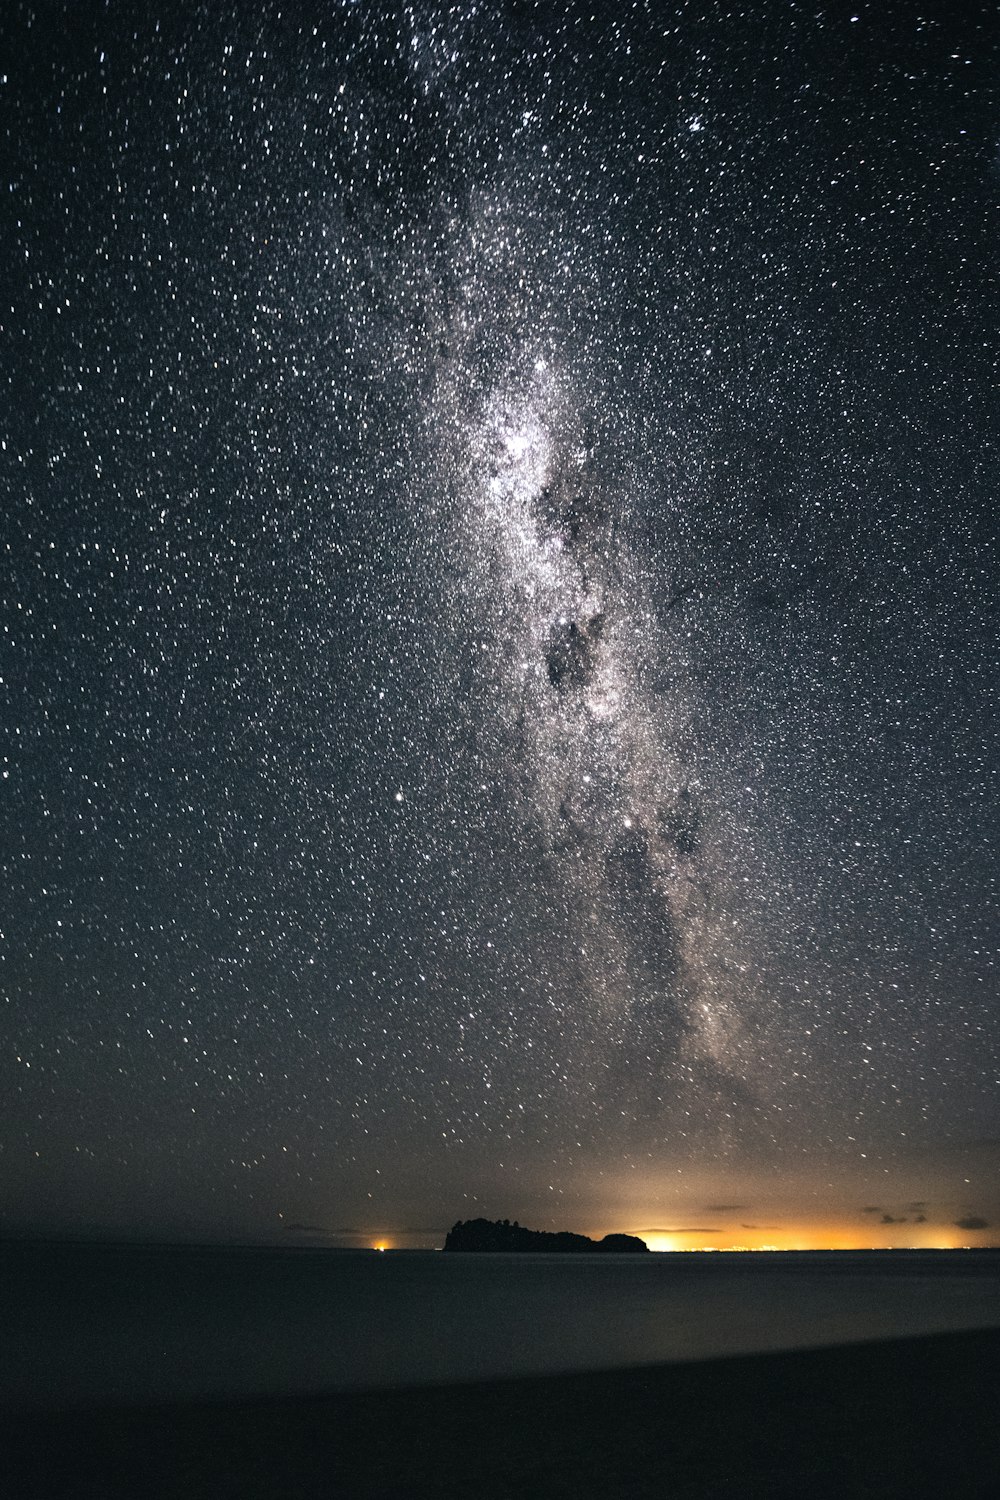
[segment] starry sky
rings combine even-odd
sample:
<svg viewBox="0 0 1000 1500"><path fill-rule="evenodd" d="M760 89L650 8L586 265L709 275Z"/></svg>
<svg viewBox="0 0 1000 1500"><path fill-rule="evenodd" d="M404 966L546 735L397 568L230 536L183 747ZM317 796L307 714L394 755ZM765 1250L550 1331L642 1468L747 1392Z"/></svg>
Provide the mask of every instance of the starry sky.
<svg viewBox="0 0 1000 1500"><path fill-rule="evenodd" d="M456 1217L509 1216L542 1228L649 1231L657 1244L985 1244L998 1237L998 623L995 14L990 4L618 3L12 3L0 19L3 634L0 638L0 1229L341 1244L436 1244Z"/></svg>

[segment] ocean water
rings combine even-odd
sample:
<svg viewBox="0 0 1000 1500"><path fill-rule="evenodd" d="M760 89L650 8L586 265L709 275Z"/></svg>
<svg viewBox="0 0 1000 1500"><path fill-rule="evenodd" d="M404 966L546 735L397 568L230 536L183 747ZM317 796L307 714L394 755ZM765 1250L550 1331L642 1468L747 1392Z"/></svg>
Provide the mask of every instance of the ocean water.
<svg viewBox="0 0 1000 1500"><path fill-rule="evenodd" d="M350 1252L125 1246L8 1244L0 1247L0 1403L16 1406L70 1406L298 1393L615 1367L1000 1325L1000 1252L879 1252L763 1254L653 1254L645 1256L454 1255L431 1252Z"/></svg>

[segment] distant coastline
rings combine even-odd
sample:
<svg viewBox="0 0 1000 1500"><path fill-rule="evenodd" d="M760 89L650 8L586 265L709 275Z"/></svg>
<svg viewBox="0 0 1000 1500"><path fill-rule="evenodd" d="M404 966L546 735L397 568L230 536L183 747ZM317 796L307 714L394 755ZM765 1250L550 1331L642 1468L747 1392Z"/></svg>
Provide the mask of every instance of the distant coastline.
<svg viewBox="0 0 1000 1500"><path fill-rule="evenodd" d="M457 1222L448 1233L443 1247L445 1251L471 1252L648 1253L648 1247L642 1239L628 1234L608 1234L600 1242L576 1233L536 1231L521 1227L517 1221L478 1219Z"/></svg>

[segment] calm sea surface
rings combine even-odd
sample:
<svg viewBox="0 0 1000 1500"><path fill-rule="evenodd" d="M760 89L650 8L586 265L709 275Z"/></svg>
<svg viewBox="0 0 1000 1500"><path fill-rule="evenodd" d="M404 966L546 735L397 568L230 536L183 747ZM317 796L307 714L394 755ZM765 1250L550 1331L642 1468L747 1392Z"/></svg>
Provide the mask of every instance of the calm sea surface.
<svg viewBox="0 0 1000 1500"><path fill-rule="evenodd" d="M638 1256L473 1255L9 1244L0 1247L0 1401L21 1405L131 1402L401 1385L536 1372L602 1368L1000 1325L1000 1252L869 1252L824 1254L669 1254Z"/></svg>

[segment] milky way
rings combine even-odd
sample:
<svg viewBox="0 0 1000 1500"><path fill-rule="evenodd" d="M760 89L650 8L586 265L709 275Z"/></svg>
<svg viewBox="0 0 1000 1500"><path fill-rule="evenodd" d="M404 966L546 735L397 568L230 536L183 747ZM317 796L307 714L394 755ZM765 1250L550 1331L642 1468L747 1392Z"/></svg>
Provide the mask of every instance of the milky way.
<svg viewBox="0 0 1000 1500"><path fill-rule="evenodd" d="M997 859L996 322L990 283L997 176L988 7L939 18L901 6L838 13L767 5L751 21L713 5L388 7L360 0L317 13L171 6L138 18L102 5L8 7L3 21L5 500L2 1027L10 1223L263 1235L306 1221L334 1234L437 1229L469 1206L588 1230L668 1215L699 1224L708 1201L866 1222L864 1208L940 1225L1000 1215L996 1179Z"/></svg>
<svg viewBox="0 0 1000 1500"><path fill-rule="evenodd" d="M702 819L695 707L691 688L677 686L687 662L682 645L661 627L625 537L629 497L620 482L603 475L581 428L581 396L539 356L518 381L516 375L491 395L473 428L463 477L474 552L484 554L499 601L489 628L499 654L501 711L517 722L516 765L527 772L529 803L539 840L576 919L569 958L580 1009L606 1028L625 1030L648 1017L649 1044L682 1056L681 1035L692 1042L696 1055L725 1061L725 1004L695 972L705 949L706 903L697 861ZM657 694L656 681L665 674L674 685Z"/></svg>

